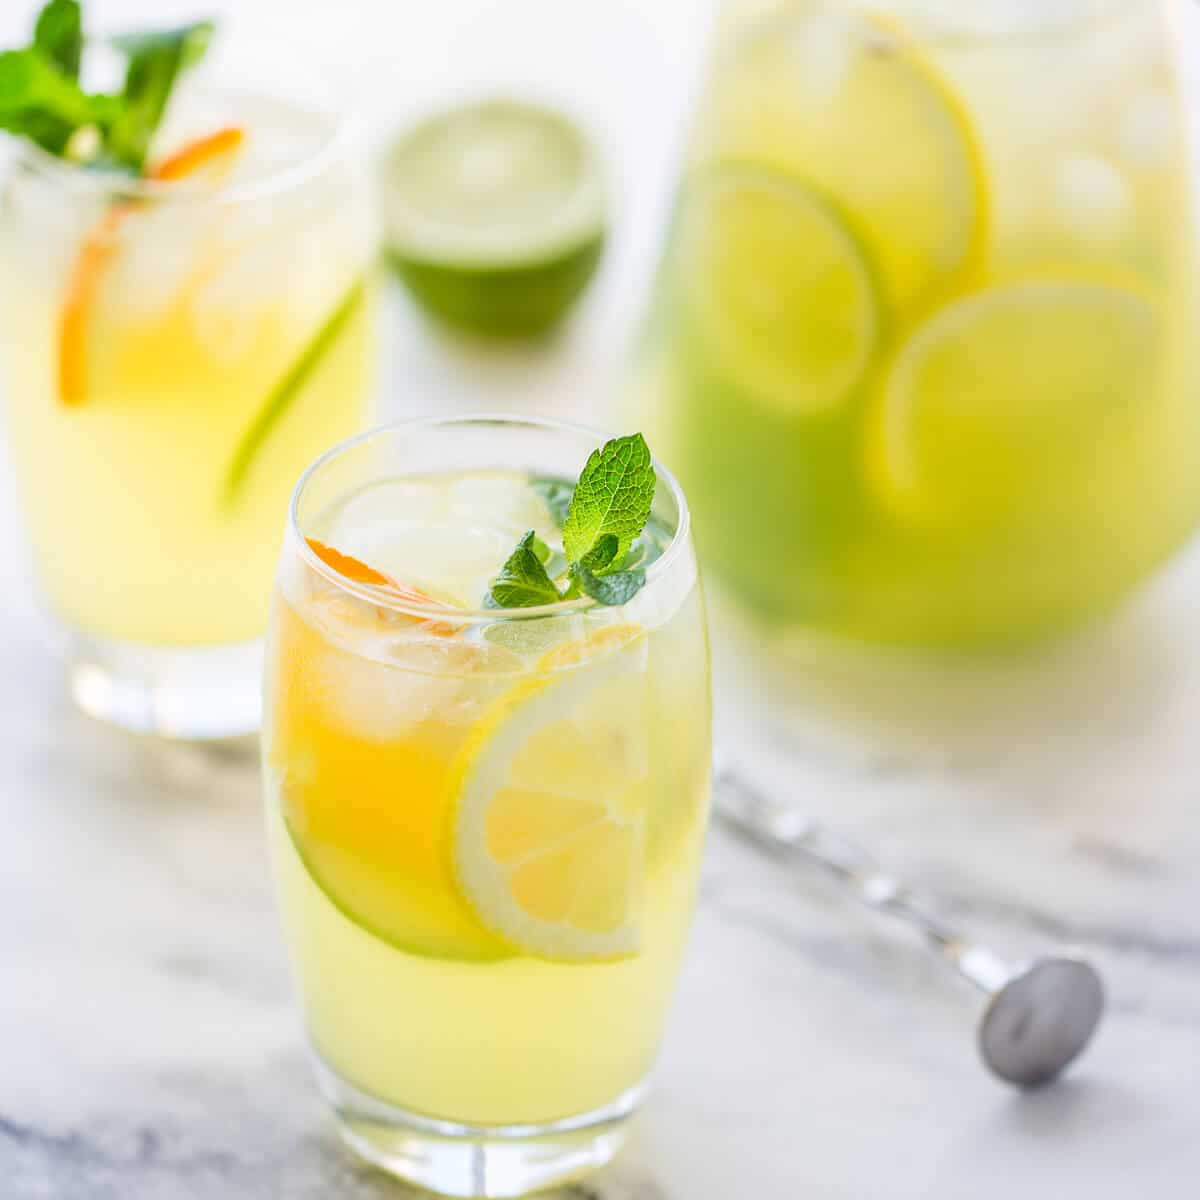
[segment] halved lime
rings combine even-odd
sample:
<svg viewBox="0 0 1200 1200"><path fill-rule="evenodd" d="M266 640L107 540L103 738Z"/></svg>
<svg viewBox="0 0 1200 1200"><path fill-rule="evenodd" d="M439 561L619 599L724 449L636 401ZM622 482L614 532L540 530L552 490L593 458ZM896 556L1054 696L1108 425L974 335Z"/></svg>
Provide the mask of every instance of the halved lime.
<svg viewBox="0 0 1200 1200"><path fill-rule="evenodd" d="M1089 447L1103 443L1113 423L1128 419L1131 409L1143 400L1161 332L1161 315L1151 301L1135 290L1075 281L1037 281L990 288L951 305L926 322L899 351L883 387L868 439L869 472L888 510L925 524L956 525L965 533L982 532L982 526L1030 516L1050 508L1071 464L1089 461Z"/></svg>
<svg viewBox="0 0 1200 1200"><path fill-rule="evenodd" d="M852 219L880 269L883 291L894 313L904 319L922 311L962 286L982 257L986 227L986 188L980 152L965 109L950 87L907 36L881 19L862 16L817 0L797 0L778 15L751 26L720 62L709 105L701 114L695 156L701 163L732 161L762 165L795 175L835 199Z"/></svg>
<svg viewBox="0 0 1200 1200"><path fill-rule="evenodd" d="M687 187L680 217L677 286L713 360L747 397L787 417L819 414L835 407L861 382L879 342L882 320L880 300L867 253L834 203L797 180L766 170L731 168L700 171Z"/></svg>
<svg viewBox="0 0 1200 1200"><path fill-rule="evenodd" d="M592 277L602 252L604 240L604 197L599 159L585 134L567 118L552 110L509 100L492 100L433 116L398 138L388 151L385 167L385 228L390 257L417 300L430 312L456 326L487 335L532 335L545 331L561 319Z"/></svg>

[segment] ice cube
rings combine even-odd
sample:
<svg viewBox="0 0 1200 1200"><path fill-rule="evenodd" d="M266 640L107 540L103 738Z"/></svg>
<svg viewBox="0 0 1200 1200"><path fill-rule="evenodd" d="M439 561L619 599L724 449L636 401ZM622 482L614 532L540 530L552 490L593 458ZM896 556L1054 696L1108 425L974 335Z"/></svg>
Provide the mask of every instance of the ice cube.
<svg viewBox="0 0 1200 1200"><path fill-rule="evenodd" d="M1074 154L1063 159L1058 166L1056 182L1056 201L1063 219L1070 228L1096 240L1114 239L1123 233L1132 214L1132 201L1127 183L1119 169L1109 160L1098 155Z"/></svg>
<svg viewBox="0 0 1200 1200"><path fill-rule="evenodd" d="M1139 93L1128 105L1120 121L1119 136L1121 151L1135 167L1142 169L1170 167L1177 140L1176 106L1170 94L1164 89L1148 89Z"/></svg>
<svg viewBox="0 0 1200 1200"><path fill-rule="evenodd" d="M451 515L467 519L480 526L487 525L518 536L532 528L547 542L558 543L558 532L544 501L530 486L528 477L523 474L498 472L473 474L450 484L448 498Z"/></svg>

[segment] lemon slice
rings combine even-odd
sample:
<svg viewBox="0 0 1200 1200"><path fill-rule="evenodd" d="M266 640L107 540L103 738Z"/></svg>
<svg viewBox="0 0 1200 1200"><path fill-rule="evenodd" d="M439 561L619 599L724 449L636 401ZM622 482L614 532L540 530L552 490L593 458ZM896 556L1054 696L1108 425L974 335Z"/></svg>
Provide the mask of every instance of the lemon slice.
<svg viewBox="0 0 1200 1200"><path fill-rule="evenodd" d="M539 675L518 686L477 729L450 775L456 806L453 835L454 866L463 895L483 925L522 952L557 961L609 960L635 954L639 947L639 898L648 776L646 689L647 640L638 626L619 625L553 650L541 660Z"/></svg>
<svg viewBox="0 0 1200 1200"><path fill-rule="evenodd" d="M702 172L690 187L680 218L680 284L703 344L749 397L787 416L814 414L836 407L861 381L880 338L881 314L875 281L863 247L833 203L797 182L771 171L731 169Z"/></svg>
<svg viewBox="0 0 1200 1200"><path fill-rule="evenodd" d="M868 440L869 473L889 510L924 522L977 523L1008 519L1038 508L1070 465L1089 461L1089 447L1145 398L1148 368L1155 360L1162 319L1154 304L1134 290L1069 281L1041 281L991 288L955 303L928 320L899 351L886 380Z"/></svg>
<svg viewBox="0 0 1200 1200"><path fill-rule="evenodd" d="M879 18L868 18L813 0L806 0L748 30L721 65L708 109L700 114L697 152L701 162L733 161L773 167L796 175L832 197L853 217L880 268L885 293L894 312L906 316L922 310L961 285L981 259L986 227L986 192L980 152L965 110L946 82L903 35Z"/></svg>

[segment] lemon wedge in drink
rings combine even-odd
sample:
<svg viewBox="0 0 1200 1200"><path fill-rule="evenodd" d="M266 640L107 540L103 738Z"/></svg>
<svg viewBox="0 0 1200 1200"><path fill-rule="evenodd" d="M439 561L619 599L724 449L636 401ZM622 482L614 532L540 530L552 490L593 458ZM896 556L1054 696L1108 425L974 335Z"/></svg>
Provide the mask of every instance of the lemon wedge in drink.
<svg viewBox="0 0 1200 1200"><path fill-rule="evenodd" d="M472 332L500 336L528 336L545 332L562 318L589 282L599 261L604 244L604 200L599 158L585 135L567 117L548 109L507 100L492 100L433 116L398 138L387 153L384 171L384 221L391 261L417 301L441 320Z"/></svg>
<svg viewBox="0 0 1200 1200"><path fill-rule="evenodd" d="M952 304L931 318L899 349L883 384L868 437L868 471L887 510L920 523L956 527L968 534L999 522L1036 515L1067 463L1089 462L1087 446L1102 442L1113 422L1126 421L1134 407L1145 402L1147 364L1157 361L1162 322L1156 306L1137 290L1075 281L1033 281L990 288Z"/></svg>
<svg viewBox="0 0 1200 1200"><path fill-rule="evenodd" d="M539 674L518 685L477 728L450 774L455 810L453 821L454 868L464 897L485 927L519 951L556 961L611 960L636 953L640 941L638 908L648 784L646 663L647 641L640 627L623 623L555 648L539 662Z"/></svg>
<svg viewBox="0 0 1200 1200"><path fill-rule="evenodd" d="M879 267L885 295L892 311L903 319L919 313L962 286L981 261L987 223L986 185L978 143L960 99L909 39L891 24L813 0L805 0L749 27L719 66L714 95L696 125L702 133L695 150L697 161L750 163L774 168L804 180L823 194L833 196L851 217Z"/></svg>
<svg viewBox="0 0 1200 1200"><path fill-rule="evenodd" d="M768 170L732 168L701 171L690 183L679 220L681 278L677 282L701 341L726 376L750 399L786 417L820 414L837 406L862 380L881 336L882 314L874 273L865 250L835 203L796 180Z"/></svg>

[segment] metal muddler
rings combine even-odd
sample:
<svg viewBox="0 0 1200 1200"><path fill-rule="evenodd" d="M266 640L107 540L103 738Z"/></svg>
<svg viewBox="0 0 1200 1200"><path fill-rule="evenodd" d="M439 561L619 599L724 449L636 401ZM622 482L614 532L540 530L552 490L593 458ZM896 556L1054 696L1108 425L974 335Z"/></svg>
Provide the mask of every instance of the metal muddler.
<svg viewBox="0 0 1200 1200"><path fill-rule="evenodd" d="M1105 1001L1102 981L1094 966L1079 958L1066 956L1041 957L1014 965L946 924L928 909L907 885L882 870L861 847L815 822L789 804L773 800L747 781L732 764L719 760L714 763L714 806L721 818L752 841L779 854L803 857L837 879L864 905L899 919L918 931L939 957L989 998L978 1024L978 1046L984 1062L997 1077L1023 1088L1035 1087L1049 1082L1080 1055L1089 1042L1101 1019Z"/></svg>

